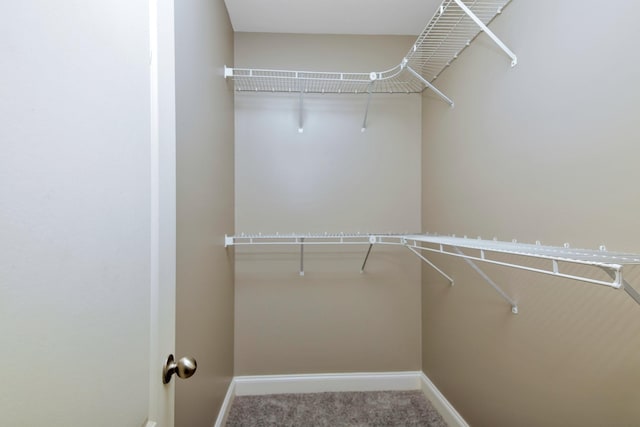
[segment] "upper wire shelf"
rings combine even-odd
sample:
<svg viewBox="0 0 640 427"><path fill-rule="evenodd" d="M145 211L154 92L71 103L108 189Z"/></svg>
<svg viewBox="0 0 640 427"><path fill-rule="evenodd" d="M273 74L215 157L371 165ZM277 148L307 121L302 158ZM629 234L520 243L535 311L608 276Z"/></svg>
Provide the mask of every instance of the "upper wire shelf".
<svg viewBox="0 0 640 427"><path fill-rule="evenodd" d="M225 68L225 77L232 77L236 91L267 92L285 92L350 94L367 93L419 93L430 87L451 104L450 100L433 88L431 82L437 78L478 35L481 31L485 31L512 59L512 65L517 64L517 58L486 26L496 17L511 0L481 0L469 1L467 5L461 0L444 0L406 55L398 65L386 71L354 73L237 68Z"/></svg>

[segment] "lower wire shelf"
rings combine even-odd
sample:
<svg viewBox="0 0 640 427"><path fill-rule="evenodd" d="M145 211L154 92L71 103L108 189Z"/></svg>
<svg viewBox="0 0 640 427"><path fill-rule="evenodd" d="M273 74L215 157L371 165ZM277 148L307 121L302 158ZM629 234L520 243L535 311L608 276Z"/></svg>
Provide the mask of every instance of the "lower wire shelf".
<svg viewBox="0 0 640 427"><path fill-rule="evenodd" d="M392 245L405 247L437 271L453 285L454 280L425 256L425 253L436 253L461 258L470 266L509 303L514 314L518 312L517 303L510 297L483 271L475 263L481 262L595 284L623 290L640 305L640 293L625 280L623 273L625 267L640 264L640 255L609 251L603 246L596 250L570 248L568 243L561 247L536 244L477 239L462 237L421 234L371 234L326 233L320 234L243 234L232 236L225 236L224 246L269 245L285 245L300 246L300 275L304 275L304 245L369 245L361 269L363 273L374 245ZM575 265L592 267L581 272L568 273L564 265ZM542 265L533 266L523 261L527 259L542 260ZM604 272L608 279L594 273L594 270Z"/></svg>

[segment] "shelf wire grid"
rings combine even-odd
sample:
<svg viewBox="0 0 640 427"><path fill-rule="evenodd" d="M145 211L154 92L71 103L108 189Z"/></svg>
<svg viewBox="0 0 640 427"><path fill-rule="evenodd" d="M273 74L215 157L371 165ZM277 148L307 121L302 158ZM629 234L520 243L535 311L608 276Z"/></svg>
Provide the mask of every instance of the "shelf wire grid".
<svg viewBox="0 0 640 427"><path fill-rule="evenodd" d="M354 73L237 68L229 69L229 76L233 78L235 89L240 92L297 92L323 94L403 93L421 93L427 87L419 78L408 71L405 67L409 66L429 82L434 81L480 33L481 29L457 4L454 0L444 0L400 64L386 71ZM475 0L465 5L486 25L489 24L511 0Z"/></svg>
<svg viewBox="0 0 640 427"><path fill-rule="evenodd" d="M225 246L262 245L370 245L377 244L403 246L417 250L446 255L540 273L601 285L617 288L625 287L630 294L640 303L640 295L625 283L622 272L624 266L640 265L640 255L627 253L607 251L603 248L595 250L522 243L425 234L347 234L343 233L327 234L273 234L269 235L255 234L245 234L225 237ZM594 277L592 271L572 274L562 272L558 263L565 263L602 268L611 276L611 280L604 280ZM515 259L507 261L495 258L491 254L500 254L518 256L550 261L548 268L530 267ZM479 254L465 252L461 250L470 250L479 251Z"/></svg>
<svg viewBox="0 0 640 427"><path fill-rule="evenodd" d="M481 32L480 28L454 0L445 0L439 9L418 37L414 46L407 55L408 65L423 76L426 80L431 81L435 80ZM512 0L506 0L490 1L473 1L466 5L487 26Z"/></svg>
<svg viewBox="0 0 640 427"><path fill-rule="evenodd" d="M538 258L603 267L631 265L640 265L640 255L602 250L579 249L575 248L511 242L443 236L419 235L405 235L404 237L407 241L411 241L483 251Z"/></svg>
<svg viewBox="0 0 640 427"><path fill-rule="evenodd" d="M243 234L226 237L226 245L230 245L289 244L299 245L302 241L306 244L345 244L354 243L358 244L379 243L394 244L415 246L420 243L431 244L440 247L451 247L545 259L603 267L631 265L640 265L640 255L628 253L608 251L604 249L595 250L527 243L480 239L461 237L426 234L335 233L283 234Z"/></svg>

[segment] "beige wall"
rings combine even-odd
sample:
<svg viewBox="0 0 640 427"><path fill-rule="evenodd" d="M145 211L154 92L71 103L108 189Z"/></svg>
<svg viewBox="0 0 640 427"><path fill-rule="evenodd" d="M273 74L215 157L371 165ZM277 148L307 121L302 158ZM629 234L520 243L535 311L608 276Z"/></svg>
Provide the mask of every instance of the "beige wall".
<svg viewBox="0 0 640 427"><path fill-rule="evenodd" d="M381 95L373 98L369 115L369 130L360 133L367 98L360 96L306 96L304 103L305 133L298 134L298 96L270 94L236 94L236 232L291 233L412 231L420 228L420 98L416 95ZM365 274L358 273L367 247L348 250L344 246L326 250L307 247L305 259L306 275L298 276L298 248L264 250L255 247L236 251L236 375L367 371L415 370L420 368L420 265L400 248L374 248ZM248 34L236 34L236 66L365 71L389 68L405 54L413 40L405 37L361 37Z"/></svg>
<svg viewBox="0 0 640 427"><path fill-rule="evenodd" d="M191 0L176 2L177 182L177 300L176 351L178 357L189 356L197 358L198 372L188 380L176 380L176 427L212 426L233 374L233 264L222 244L224 234L234 230L233 93L223 78L223 65L233 65L233 34L223 1Z"/></svg>
<svg viewBox="0 0 640 427"><path fill-rule="evenodd" d="M638 2L618 2L614 8L596 1L514 1L491 26L519 56L519 65L511 70L508 59L483 35L435 83L457 103L453 110L430 94L423 97L423 224L425 231L525 241L593 248L605 243L609 249L640 253L638 167L640 133L638 129L640 58L636 53L640 30L636 22L640 9ZM486 272L520 303L520 315L514 316L495 292L461 261L432 257L434 261L457 279L452 289L436 274L425 268L423 284L423 369L472 426L573 426L635 426L640 418L639 394L640 307L623 292L567 280L554 280L536 274L483 266ZM631 282L640 284L640 271L628 270Z"/></svg>

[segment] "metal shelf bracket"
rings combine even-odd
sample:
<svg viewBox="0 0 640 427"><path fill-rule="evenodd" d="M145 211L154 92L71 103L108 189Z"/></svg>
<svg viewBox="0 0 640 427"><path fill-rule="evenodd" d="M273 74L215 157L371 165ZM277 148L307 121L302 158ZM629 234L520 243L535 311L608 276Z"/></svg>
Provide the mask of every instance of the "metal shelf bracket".
<svg viewBox="0 0 640 427"><path fill-rule="evenodd" d="M511 66L514 67L517 65L517 56L495 35L461 0L454 0L457 5L483 30L502 50L512 59ZM500 9L497 13L501 13Z"/></svg>
<svg viewBox="0 0 640 427"><path fill-rule="evenodd" d="M634 288L625 280L621 276L619 271L615 271L602 267L600 268L607 273L615 281L619 281L622 285L622 287L627 294L632 298L640 305L640 293Z"/></svg>
<svg viewBox="0 0 640 427"><path fill-rule="evenodd" d="M371 82L369 86L368 87L367 92L368 92L366 105L364 118L361 130L361 132L365 132L367 125L367 120L370 103L372 95L372 89L376 79L377 79L377 73L373 72L370 75Z"/></svg>
<svg viewBox="0 0 640 427"><path fill-rule="evenodd" d="M300 276L304 276L304 238L300 238L300 267L299 274Z"/></svg>
<svg viewBox="0 0 640 427"><path fill-rule="evenodd" d="M369 247L368 249L364 260L360 271L362 273L364 273L365 267L370 254L374 244L377 243L378 240L376 236L370 236L369 239Z"/></svg>
<svg viewBox="0 0 640 427"><path fill-rule="evenodd" d="M454 279L445 273L439 268L429 260L413 248L409 246L406 246L407 248L422 260L434 269L449 281L451 286L455 285L454 284Z"/></svg>
<svg viewBox="0 0 640 427"><path fill-rule="evenodd" d="M299 134L304 132L303 119L303 92L304 91L300 90L299 101L299 115L298 130Z"/></svg>
<svg viewBox="0 0 640 427"><path fill-rule="evenodd" d="M404 67L419 80L429 88L433 91L453 108L454 106L454 102L437 88L418 73L409 66L407 65ZM406 64L406 59L402 61Z"/></svg>
<svg viewBox="0 0 640 427"><path fill-rule="evenodd" d="M454 250L463 257L463 260L473 269L491 286L499 293L502 298L508 302L511 306L511 310L513 314L518 314L518 308L517 303L504 292L495 282L470 259L466 258L464 253L458 248L454 246Z"/></svg>

